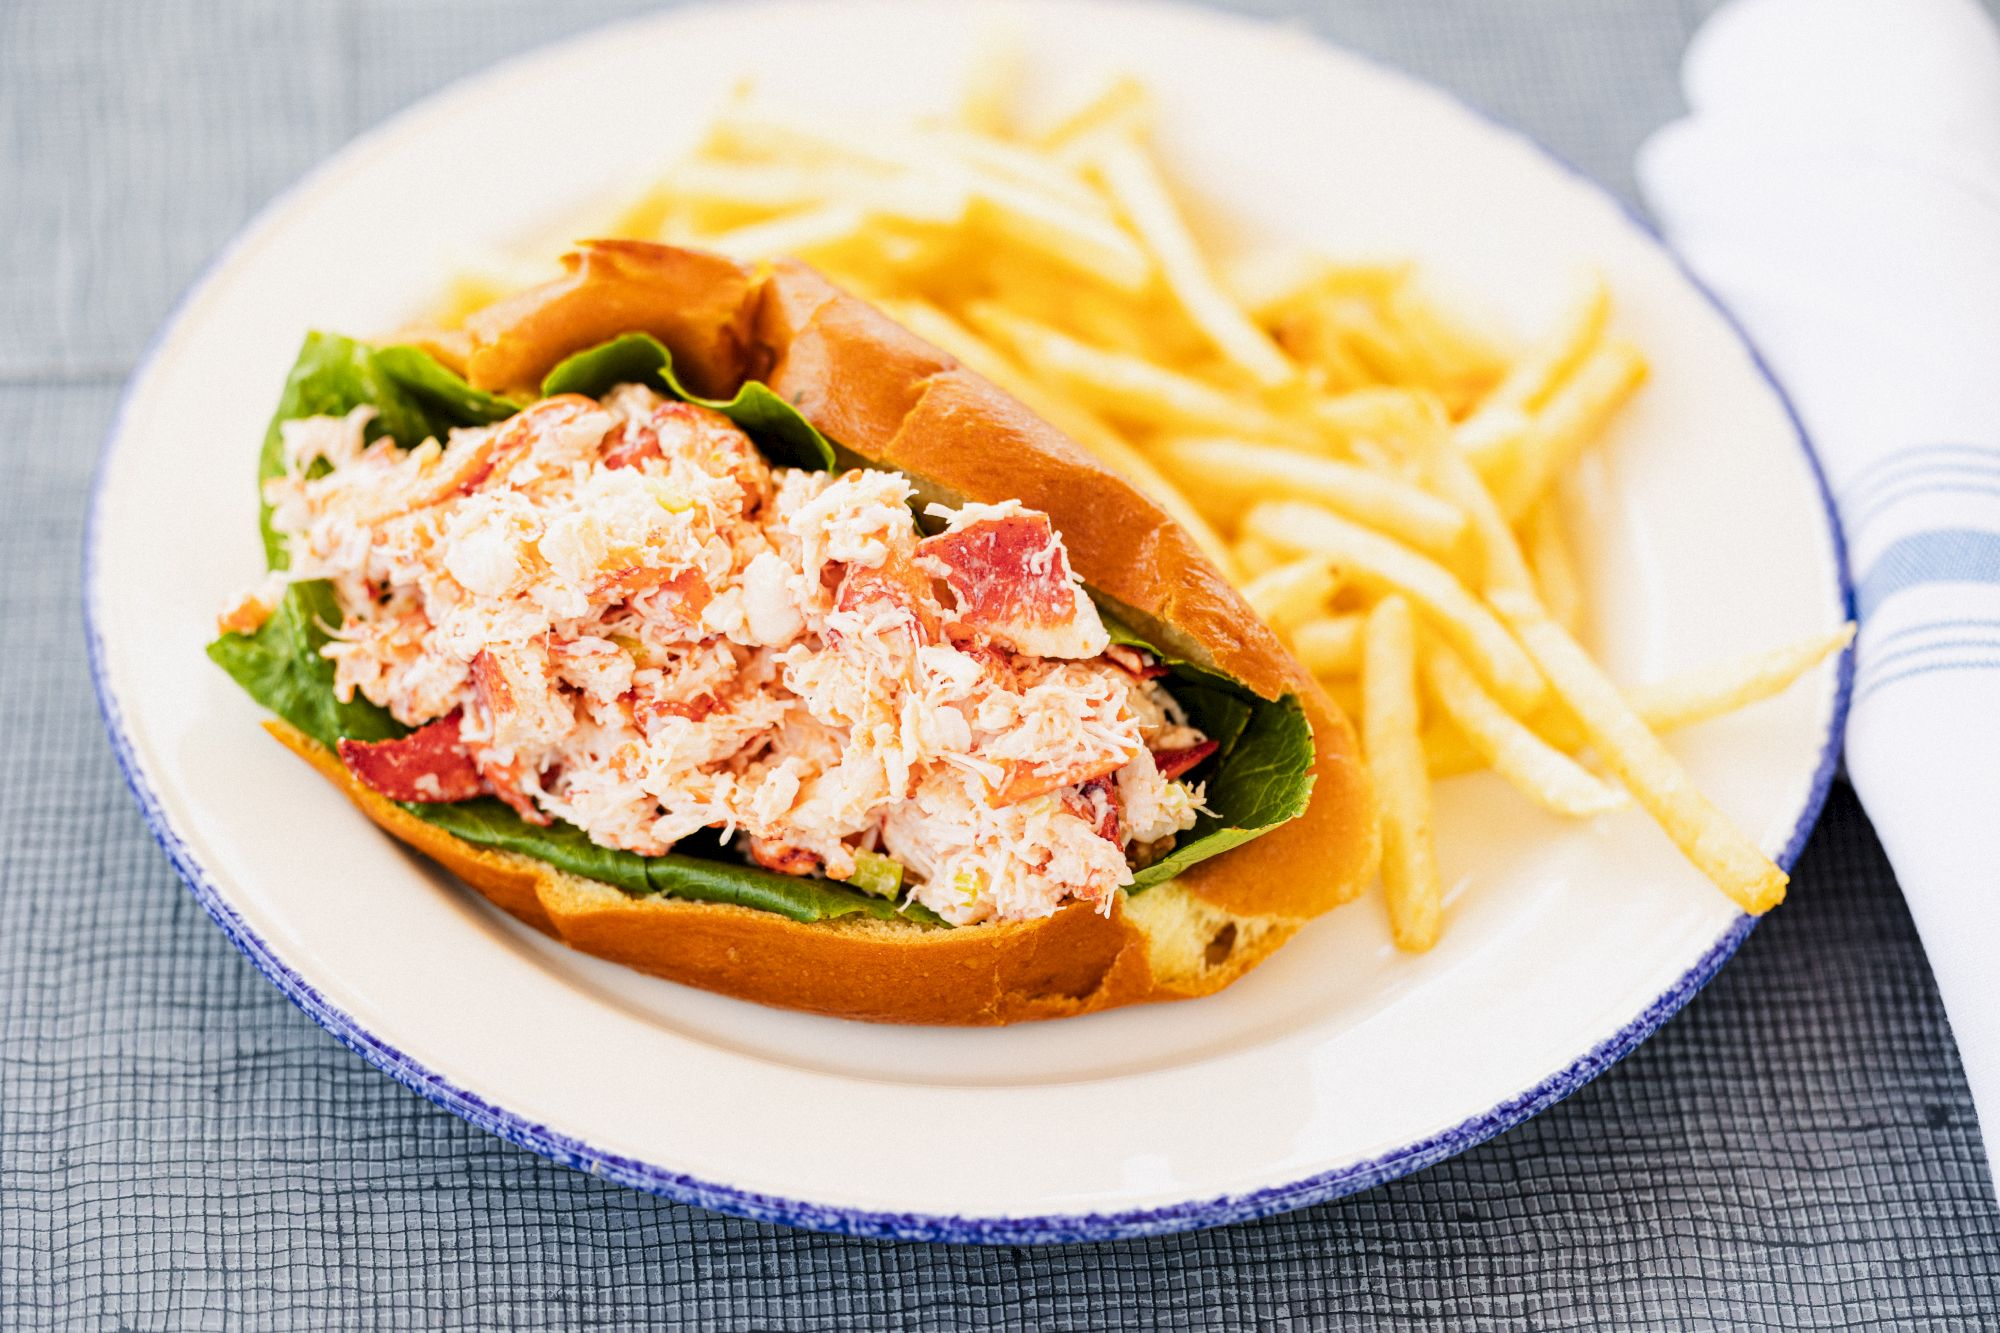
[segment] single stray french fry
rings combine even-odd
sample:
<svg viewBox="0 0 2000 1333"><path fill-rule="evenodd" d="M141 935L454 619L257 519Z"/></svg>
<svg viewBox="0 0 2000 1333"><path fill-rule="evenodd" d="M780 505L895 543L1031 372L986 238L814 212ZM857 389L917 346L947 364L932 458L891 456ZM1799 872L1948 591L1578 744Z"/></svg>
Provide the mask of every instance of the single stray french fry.
<svg viewBox="0 0 2000 1333"><path fill-rule="evenodd" d="M1296 501L1260 503L1245 516L1243 530L1291 552L1319 552L1335 559L1351 579L1407 595L1475 667L1511 711L1524 715L1538 704L1547 690L1540 671L1503 624L1446 569L1389 539L1342 518L1323 507Z"/></svg>
<svg viewBox="0 0 2000 1333"><path fill-rule="evenodd" d="M1434 639L1427 643L1423 654L1424 674L1433 700L1485 763L1531 800L1558 814L1573 817L1591 817L1627 803L1624 792L1601 781L1505 711L1483 688L1471 672L1448 646Z"/></svg>
<svg viewBox="0 0 2000 1333"><path fill-rule="evenodd" d="M1626 688L1623 693L1633 712L1655 733L1668 732L1722 716L1782 692L1807 672L1852 642L1854 627L1850 622L1829 634L1817 634L1734 661L1707 665L1657 681ZM1453 776L1485 767L1485 760L1452 729L1430 729L1425 740L1433 778ZM1568 710L1543 708L1527 723L1546 743L1566 752L1575 752L1589 743L1582 727Z"/></svg>
<svg viewBox="0 0 2000 1333"><path fill-rule="evenodd" d="M1421 746L1415 676L1415 629L1408 602L1393 594L1380 601L1368 615L1365 636L1361 716L1363 749L1376 792L1382 832L1381 870L1393 939L1401 949L1420 953L1436 943L1442 924L1442 885L1435 852L1431 793Z"/></svg>
<svg viewBox="0 0 2000 1333"><path fill-rule="evenodd" d="M1675 729L1714 718L1780 692L1811 669L1852 642L1856 627L1851 622L1828 634L1808 636L1797 641L1734 661L1700 668L1625 691L1632 708L1655 730Z"/></svg>
<svg viewBox="0 0 2000 1333"><path fill-rule="evenodd" d="M1497 588L1489 599L1577 719L1601 759L1692 862L1747 913L1761 914L1782 901L1789 877L1695 787L1685 771L1580 646L1554 622L1530 594Z"/></svg>

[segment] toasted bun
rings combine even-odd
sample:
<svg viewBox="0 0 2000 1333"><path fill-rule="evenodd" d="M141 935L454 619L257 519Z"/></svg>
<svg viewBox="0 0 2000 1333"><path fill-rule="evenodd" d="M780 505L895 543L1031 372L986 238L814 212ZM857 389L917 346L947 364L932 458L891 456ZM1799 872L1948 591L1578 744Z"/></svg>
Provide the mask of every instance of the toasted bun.
<svg viewBox="0 0 2000 1333"><path fill-rule="evenodd" d="M1216 991L1253 967L1298 929L1296 920L1231 916L1172 882L1115 904L1109 917L1077 903L1044 920L949 929L857 918L805 924L762 910L657 897L637 897L522 855L478 847L416 817L358 781L331 751L282 721L269 721L266 729L330 780L382 829L435 860L516 918L580 951L669 979L760 1003L864 1020L939 1025L993 1025L1077 1015L1133 1003L1196 997Z"/></svg>
<svg viewBox="0 0 2000 1333"><path fill-rule="evenodd" d="M1062 1017L1138 1002L1208 995L1257 964L1309 918L1354 897L1375 870L1377 847L1373 804L1348 720L1168 515L1123 478L991 384L803 265L788 261L761 273L716 256L634 241L590 242L566 259L566 276L472 315L462 330L418 339L480 388L529 395L559 360L624 332L650 332L670 348L682 379L701 393L726 396L745 378L762 379L844 450L871 464L901 471L934 498L996 502L1012 498L1049 514L1078 574L1154 643L1232 677L1266 699L1297 694L1311 724L1316 755L1311 801L1301 817L1132 898L1121 893L1108 917L1078 903L1042 920L939 929L859 918L804 924L764 911L656 897L638 898L523 856L475 847L415 817L358 782L329 750L279 722L270 730L339 786L382 828L443 864L510 913L580 950L671 979L762 1003L877 1021L971 1025Z"/></svg>

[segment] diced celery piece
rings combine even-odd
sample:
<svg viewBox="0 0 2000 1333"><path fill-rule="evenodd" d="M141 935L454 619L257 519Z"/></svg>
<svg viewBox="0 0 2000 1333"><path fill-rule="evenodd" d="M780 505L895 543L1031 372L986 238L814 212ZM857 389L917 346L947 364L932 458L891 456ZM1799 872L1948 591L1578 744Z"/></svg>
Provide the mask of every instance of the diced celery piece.
<svg viewBox="0 0 2000 1333"><path fill-rule="evenodd" d="M904 870L903 864L890 857L858 849L855 853L855 869L847 882L850 887L892 900L900 893Z"/></svg>

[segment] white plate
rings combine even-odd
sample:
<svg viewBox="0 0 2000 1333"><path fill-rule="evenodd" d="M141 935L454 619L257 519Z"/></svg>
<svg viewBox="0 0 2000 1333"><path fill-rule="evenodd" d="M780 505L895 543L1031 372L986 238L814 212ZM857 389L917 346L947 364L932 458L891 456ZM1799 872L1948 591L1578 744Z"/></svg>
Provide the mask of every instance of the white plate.
<svg viewBox="0 0 2000 1333"><path fill-rule="evenodd" d="M980 26L958 6L867 3L683 9L518 59L443 93L356 142L259 217L187 298L131 386L102 463L87 549L88 615L97 683L112 737L150 822L198 897L261 970L341 1039L419 1091L506 1138L617 1180L727 1211L832 1230L926 1238L1020 1241L1107 1237L1229 1222L1352 1191L1458 1152L1560 1098L1630 1049L1708 979L1749 928L1637 812L1576 826L1544 818L1487 777L1446 784L1440 815L1451 902L1443 944L1423 958L1395 953L1374 897L1319 921L1232 990L1206 1000L997 1031L898 1030L773 1011L661 982L566 951L517 925L372 829L341 796L259 732L260 711L201 654L217 609L261 570L251 476L263 424L303 331L313 326L366 334L402 321L467 252L529 236L588 196L657 168L744 72L806 104L943 107ZM1133 68L1160 90L1169 165L1238 232L1289 236L1345 254L1414 256L1524 329L1551 314L1581 265L1600 265L1618 293L1618 330L1646 348L1656 374L1578 488L1599 650L1613 672L1632 681L1835 626L1848 604L1842 555L1814 463L1780 397L1727 319L1616 202L1518 137L1420 84L1286 30L1177 7L1040 3L1007 6L1056 97L1093 72ZM1700 784L1789 864L1823 800L1846 696L1844 660L1768 704L1673 738Z"/></svg>

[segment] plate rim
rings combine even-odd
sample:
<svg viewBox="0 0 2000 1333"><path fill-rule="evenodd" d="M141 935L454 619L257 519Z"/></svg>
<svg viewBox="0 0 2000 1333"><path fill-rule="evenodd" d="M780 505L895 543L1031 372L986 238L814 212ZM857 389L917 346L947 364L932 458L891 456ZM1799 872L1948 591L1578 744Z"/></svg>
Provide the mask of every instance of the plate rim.
<svg viewBox="0 0 2000 1333"><path fill-rule="evenodd" d="M1555 1105L1623 1059L1693 998L1749 936L1758 919L1739 913L1686 972L1623 1026L1559 1070L1486 1111L1381 1154L1286 1183L1143 1208L1039 1215L960 1215L838 1206L710 1181L593 1146L459 1086L375 1034L324 996L247 925L179 833L144 771L108 677L96 581L106 475L135 400L153 378L160 353L194 304L230 264L294 200L375 140L387 138L451 93L557 51L714 5L702 4L600 24L509 56L448 82L351 138L258 209L220 249L168 311L127 378L99 451L88 495L82 546L83 629L91 684L115 759L151 834L200 906L260 973L342 1045L427 1100L494 1135L551 1161L640 1191L741 1218L863 1238L977 1244L1058 1244L1129 1239L1247 1222L1357 1193L1453 1157ZM1623 222L1657 250L1722 321L1782 410L1810 472L1823 515L1841 608L1853 620L1855 595L1846 539L1822 461L1787 393L1736 316L1632 203L1529 133L1451 90L1384 59L1312 33L1311 40L1437 98L1528 150L1611 204ZM1826 802L1837 771L1854 682L1854 649L1851 643L1839 653L1824 741L1797 821L1776 861L1791 872ZM1150 0L1146 7L1200 13L1225 23L1271 28L1280 24L1172 0Z"/></svg>

